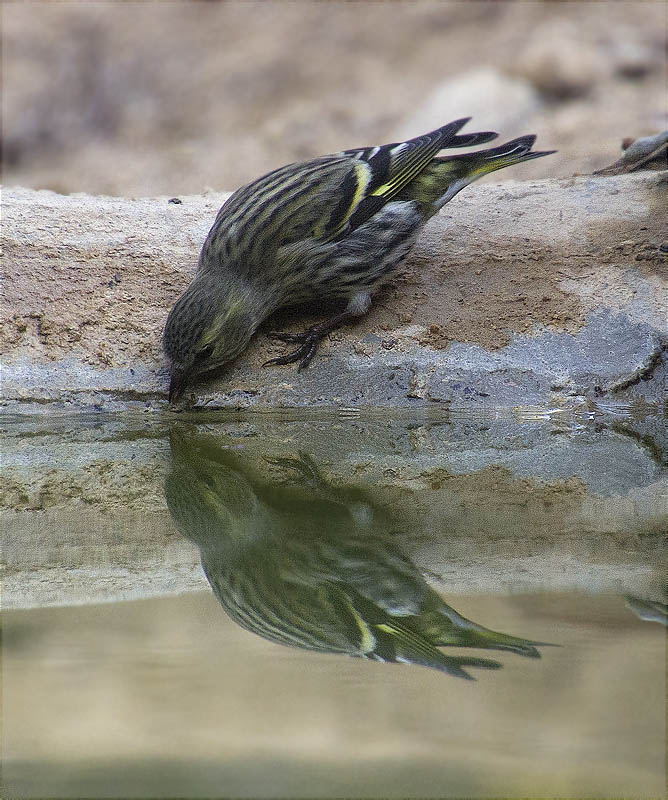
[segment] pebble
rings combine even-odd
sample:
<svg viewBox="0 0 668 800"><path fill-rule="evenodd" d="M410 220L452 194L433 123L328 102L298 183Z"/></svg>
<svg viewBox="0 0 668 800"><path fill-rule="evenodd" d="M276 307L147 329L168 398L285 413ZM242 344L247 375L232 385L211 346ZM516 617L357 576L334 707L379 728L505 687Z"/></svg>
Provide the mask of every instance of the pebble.
<svg viewBox="0 0 668 800"><path fill-rule="evenodd" d="M654 55L651 48L639 42L622 39L615 42L611 55L613 60L615 73L625 78L632 79L642 78L653 70L655 62Z"/></svg>
<svg viewBox="0 0 668 800"><path fill-rule="evenodd" d="M505 136L511 131L522 127L523 121L531 119L541 105L539 96L529 82L522 78L505 75L493 68L485 67L461 73L439 85L427 98L423 105L399 127L393 131L393 138L400 139L415 135L420 131L433 129L443 124L443 119L455 119L459 117L473 117L466 130L489 130L503 131Z"/></svg>
<svg viewBox="0 0 668 800"><path fill-rule="evenodd" d="M668 129L652 136L641 137L631 141L625 139L622 145L624 149L622 160L629 162L634 162L644 157L648 156L663 144L668 143Z"/></svg>
<svg viewBox="0 0 668 800"><path fill-rule="evenodd" d="M531 41L510 67L512 74L525 79L541 94L549 99L563 100L586 95L594 86L610 72L608 61L603 53L579 41L577 31L570 26L551 25L536 30Z"/></svg>

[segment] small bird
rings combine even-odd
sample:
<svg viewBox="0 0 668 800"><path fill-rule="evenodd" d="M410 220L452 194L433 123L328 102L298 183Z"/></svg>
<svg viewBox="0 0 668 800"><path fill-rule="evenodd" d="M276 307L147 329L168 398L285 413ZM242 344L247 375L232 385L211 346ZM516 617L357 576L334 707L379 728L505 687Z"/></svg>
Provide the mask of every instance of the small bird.
<svg viewBox="0 0 668 800"><path fill-rule="evenodd" d="M265 364L286 364L298 361L300 370L310 364L319 342L329 331L366 313L374 290L396 273L425 222L469 183L490 172L555 152L531 152L536 136L527 134L496 148L438 158L440 150L484 144L499 135L492 131L458 134L470 118L461 119L408 141L344 151L279 168L234 192L221 208L201 250L195 278L170 311L163 334L163 346L171 367L169 402L177 400L187 386L237 357L246 348L260 323L280 308L308 303L339 301L346 303L344 311L300 334L272 334L276 338L299 345L292 353L272 359Z"/></svg>
<svg viewBox="0 0 668 800"><path fill-rule="evenodd" d="M426 666L460 678L473 680L466 667L497 669L499 661L478 656L457 655L449 648L471 648L512 652L530 658L541 658L537 647L547 644L488 629L461 615L428 585L420 571L400 549L383 512L370 501L361 487L336 488L327 484L313 460L302 452L299 458L264 458L259 469L244 452L226 450L214 437L173 429L170 438L172 462L165 489L168 508L181 533L199 546L204 574L225 611L238 625L274 643L325 653L337 653L370 660ZM268 481L266 462L296 475L296 483Z"/></svg>

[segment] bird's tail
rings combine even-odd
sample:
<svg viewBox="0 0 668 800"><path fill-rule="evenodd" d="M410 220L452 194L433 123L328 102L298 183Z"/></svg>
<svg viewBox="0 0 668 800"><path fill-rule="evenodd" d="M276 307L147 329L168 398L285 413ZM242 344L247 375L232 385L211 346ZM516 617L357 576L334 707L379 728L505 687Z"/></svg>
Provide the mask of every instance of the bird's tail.
<svg viewBox="0 0 668 800"><path fill-rule="evenodd" d="M472 174L477 177L499 169L529 160L551 154L557 151L532 151L531 149L537 139L535 134L519 137L497 147L471 153L440 157L433 160L431 164L439 164L448 163L452 167L459 170L461 176Z"/></svg>
<svg viewBox="0 0 668 800"><path fill-rule="evenodd" d="M540 658L540 653L536 646L547 646L548 643L529 640L496 631L479 626L475 626L467 630L457 630L454 634L450 632L436 643L441 646L446 645L454 646L506 651L532 658Z"/></svg>
<svg viewBox="0 0 668 800"><path fill-rule="evenodd" d="M552 154L557 151L531 151L536 139L536 135L526 135L512 140L500 146L471 153L453 155L434 158L427 167L404 192L424 204L431 204L434 213L446 204L464 187L481 177L494 171L530 160Z"/></svg>
<svg viewBox="0 0 668 800"><path fill-rule="evenodd" d="M525 639L486 628L464 617L445 603L441 603L440 608L424 614L420 618L421 633L437 646L467 647L507 651L533 658L541 658L537 646L552 646L548 643Z"/></svg>

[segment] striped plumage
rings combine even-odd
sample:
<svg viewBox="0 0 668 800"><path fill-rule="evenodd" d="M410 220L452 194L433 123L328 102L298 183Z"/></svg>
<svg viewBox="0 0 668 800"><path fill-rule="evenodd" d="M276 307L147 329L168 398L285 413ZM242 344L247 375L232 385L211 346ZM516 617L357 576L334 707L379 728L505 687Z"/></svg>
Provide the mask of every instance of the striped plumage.
<svg viewBox="0 0 668 800"><path fill-rule="evenodd" d="M195 278L169 314L162 341L171 365L170 399L174 399L196 378L225 364L244 350L260 323L278 308L309 302L339 300L347 302L346 310L332 320L303 334L280 337L301 344L294 353L268 363L300 362L300 369L310 361L320 338L335 326L367 311L374 289L394 274L416 240L420 227L467 184L490 172L549 153L530 151L536 136L523 136L497 148L438 158L440 150L482 144L496 137L496 132L458 133L468 120L463 118L410 141L346 151L282 167L237 190L222 207L202 248Z"/></svg>
<svg viewBox="0 0 668 800"><path fill-rule="evenodd" d="M308 456L272 462L287 469L293 467L301 473L302 485L272 484L244 460L243 454L226 450L205 436L172 434L172 468L166 484L167 504L181 532L198 545L206 577L227 614L245 629L276 643L323 652L344 654L374 660L428 666L461 678L471 678L465 666L493 668L501 665L488 659L447 654L437 648L444 646L505 650L537 658L536 643L484 628L456 613L428 584L387 533L387 521L358 490L333 489L326 484Z"/></svg>

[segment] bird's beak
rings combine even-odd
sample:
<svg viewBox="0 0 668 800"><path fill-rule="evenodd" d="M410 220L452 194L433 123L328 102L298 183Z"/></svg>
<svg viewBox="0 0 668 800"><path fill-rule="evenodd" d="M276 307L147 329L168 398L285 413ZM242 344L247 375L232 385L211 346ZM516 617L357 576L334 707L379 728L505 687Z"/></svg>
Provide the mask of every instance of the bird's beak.
<svg viewBox="0 0 668 800"><path fill-rule="evenodd" d="M179 372L173 372L171 375L168 398L170 404L176 402L181 396L185 387L186 379L185 373Z"/></svg>

